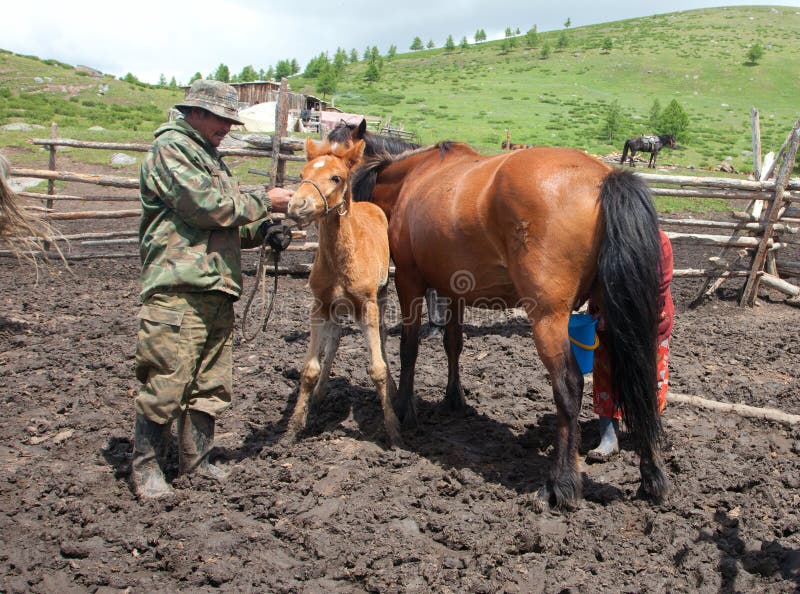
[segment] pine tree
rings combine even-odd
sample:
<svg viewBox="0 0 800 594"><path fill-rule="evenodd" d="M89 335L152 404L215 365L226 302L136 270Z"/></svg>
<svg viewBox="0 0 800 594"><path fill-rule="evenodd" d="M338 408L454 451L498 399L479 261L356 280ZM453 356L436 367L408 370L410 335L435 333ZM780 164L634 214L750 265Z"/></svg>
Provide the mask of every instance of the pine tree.
<svg viewBox="0 0 800 594"><path fill-rule="evenodd" d="M535 25L527 31L525 37L526 45L532 48L537 47L538 43L538 36L537 25Z"/></svg>
<svg viewBox="0 0 800 594"><path fill-rule="evenodd" d="M226 82L230 82L230 73L229 69L226 65L221 63L214 72L213 79L219 81Z"/></svg>
<svg viewBox="0 0 800 594"><path fill-rule="evenodd" d="M414 37L413 41L410 47L410 50L415 51L422 50L423 48L423 44L421 39L417 36L418 37Z"/></svg>
<svg viewBox="0 0 800 594"><path fill-rule="evenodd" d="M677 101L674 98L660 114L658 130L660 134L671 134L675 136L676 140L686 140L686 136L689 125L689 117Z"/></svg>
<svg viewBox="0 0 800 594"><path fill-rule="evenodd" d="M445 50L450 51L456 50L455 49L455 44L452 35L448 35L447 39L444 46Z"/></svg>

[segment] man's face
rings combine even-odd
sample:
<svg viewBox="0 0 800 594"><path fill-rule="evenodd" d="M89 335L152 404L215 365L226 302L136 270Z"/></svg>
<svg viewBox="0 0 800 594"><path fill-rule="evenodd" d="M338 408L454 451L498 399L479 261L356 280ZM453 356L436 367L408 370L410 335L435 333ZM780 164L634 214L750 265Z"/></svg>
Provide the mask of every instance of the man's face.
<svg viewBox="0 0 800 594"><path fill-rule="evenodd" d="M220 117L208 111L201 109L194 109L186 120L194 128L214 147L218 147L224 138L229 132L233 124L231 121Z"/></svg>

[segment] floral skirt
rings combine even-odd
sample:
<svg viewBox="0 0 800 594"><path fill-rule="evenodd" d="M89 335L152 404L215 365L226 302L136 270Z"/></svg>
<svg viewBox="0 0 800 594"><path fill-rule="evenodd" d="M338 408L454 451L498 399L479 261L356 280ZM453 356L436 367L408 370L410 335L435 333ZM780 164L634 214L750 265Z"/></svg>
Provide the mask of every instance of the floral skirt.
<svg viewBox="0 0 800 594"><path fill-rule="evenodd" d="M608 352L601 340L598 347L594 352L593 375L593 411L600 416L622 418L622 413L611 389L610 365ZM669 383L669 336L659 343L657 354L657 403L659 415L665 409Z"/></svg>

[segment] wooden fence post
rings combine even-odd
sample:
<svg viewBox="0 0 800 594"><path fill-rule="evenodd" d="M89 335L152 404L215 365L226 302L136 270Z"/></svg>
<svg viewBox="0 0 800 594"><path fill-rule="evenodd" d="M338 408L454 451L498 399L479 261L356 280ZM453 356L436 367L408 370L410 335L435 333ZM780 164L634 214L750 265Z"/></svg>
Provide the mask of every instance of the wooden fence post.
<svg viewBox="0 0 800 594"><path fill-rule="evenodd" d="M271 178L272 186L283 186L285 174L285 161L281 159L280 150L282 138L287 134L288 118L288 84L286 78L281 78L280 87L275 115L275 128L272 145L272 159Z"/></svg>
<svg viewBox="0 0 800 594"><path fill-rule="evenodd" d="M785 202L783 198L784 190L793 169L800 139L800 130L796 126L791 136L791 140L777 176L774 191L774 197L769 209L767 217L764 223L764 230L760 243L754 256L750 274L746 283L739 302L740 306L753 306L755 301L761 275L767 256L767 249L782 207Z"/></svg>
<svg viewBox="0 0 800 594"><path fill-rule="evenodd" d="M760 126L759 113L755 107L751 107L752 148L753 152L753 178L757 180L760 179L762 163L761 148Z"/></svg>
<svg viewBox="0 0 800 594"><path fill-rule="evenodd" d="M49 147L49 162L48 167L50 171L56 171L56 144L51 144ZM57 126L56 122L51 122L50 139L55 141L57 138ZM51 196L55 194L55 180L51 178L48 182L48 195ZM47 209L53 209L53 199L47 199L46 204Z"/></svg>

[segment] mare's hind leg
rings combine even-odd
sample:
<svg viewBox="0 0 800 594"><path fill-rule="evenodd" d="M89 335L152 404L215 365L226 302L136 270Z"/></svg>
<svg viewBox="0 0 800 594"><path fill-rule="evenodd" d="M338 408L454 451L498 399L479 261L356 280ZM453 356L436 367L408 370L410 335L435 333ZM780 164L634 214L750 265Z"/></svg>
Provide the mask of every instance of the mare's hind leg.
<svg viewBox="0 0 800 594"><path fill-rule="evenodd" d="M446 393L443 405L451 411L463 413L467 408L463 390L460 380L460 372L459 363L460 355L463 349L463 329L462 325L463 315L463 305L457 301L449 303L448 318L444 338L444 346L447 354L448 364L448 379Z"/></svg>
<svg viewBox="0 0 800 594"><path fill-rule="evenodd" d="M396 395L395 385L390 373L382 341L381 319L382 309L376 302L367 302L364 307L361 325L369 355L368 373L380 398L383 411L384 423L391 445L398 446L402 444L399 420L395 414L392 401Z"/></svg>
<svg viewBox="0 0 800 594"><path fill-rule="evenodd" d="M547 484L539 490L539 497L544 502L550 502L559 508L575 508L582 492L582 482L580 474L578 453L580 441L580 433L578 423L584 382L576 361L571 351L567 330L569 312L551 314L539 319L533 317L533 312L529 312L535 344L539 355L550 375L557 414L557 436L554 461Z"/></svg>
<svg viewBox="0 0 800 594"><path fill-rule="evenodd" d="M630 165L631 167L635 167L635 165L634 156L636 152L635 150L631 149L629 159Z"/></svg>
<svg viewBox="0 0 800 594"><path fill-rule="evenodd" d="M309 401L313 390L315 403L320 399L321 388L325 389L333 357L338 340L339 329L337 325L328 320L316 320L311 323L310 339L308 348L301 373L298 395L294 410L288 423L287 436L293 439L306 428L309 405ZM324 349L324 373L321 373L320 356Z"/></svg>

